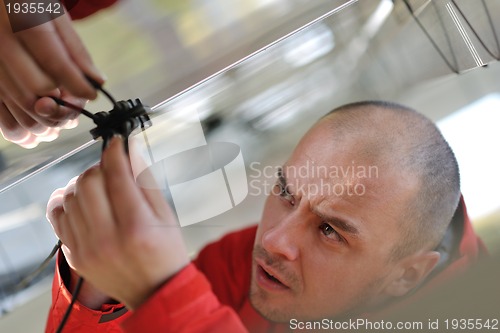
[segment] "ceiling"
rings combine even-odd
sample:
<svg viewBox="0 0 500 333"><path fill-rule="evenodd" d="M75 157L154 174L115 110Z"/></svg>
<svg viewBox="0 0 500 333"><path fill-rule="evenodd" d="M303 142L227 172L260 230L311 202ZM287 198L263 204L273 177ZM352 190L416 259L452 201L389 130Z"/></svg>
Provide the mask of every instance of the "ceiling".
<svg viewBox="0 0 500 333"><path fill-rule="evenodd" d="M177 96L191 87L198 86L156 110L191 104L199 108L202 116L210 125L240 121L259 131L268 130L279 124L289 126L303 118L314 119L334 106L358 99L389 99L408 103L434 119L439 119L486 90L497 89L495 60L485 49L497 57L500 53L496 38L500 33L495 13L500 13L500 2L486 0L473 6L467 1L453 1L450 9L449 1L357 0L316 1L298 0L238 0L144 1L122 0L118 4L87 19L74 23L98 66L109 78L106 87L117 99L140 98L147 104L153 106ZM83 118L79 127L63 133L59 139L28 151L2 141L2 156L6 166L0 177L4 186L79 147L90 140L89 130L94 124ZM424 87L438 80L445 80L450 88L440 88L443 96L458 95L451 98L441 98ZM90 111L110 110L110 104L102 97L87 106ZM471 74L468 70L491 63L487 70L478 70L481 74ZM454 22L452 12L458 17Z"/></svg>

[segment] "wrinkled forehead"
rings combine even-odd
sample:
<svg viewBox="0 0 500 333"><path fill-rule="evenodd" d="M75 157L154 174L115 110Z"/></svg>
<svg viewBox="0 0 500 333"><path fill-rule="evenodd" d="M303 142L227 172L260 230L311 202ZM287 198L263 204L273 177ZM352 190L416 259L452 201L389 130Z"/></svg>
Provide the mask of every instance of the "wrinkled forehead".
<svg viewBox="0 0 500 333"><path fill-rule="evenodd" d="M388 171L372 159L366 159L348 145L337 146L324 144L320 145L313 144L309 145L305 141L303 145L298 146L290 158L283 166L282 172L287 184L294 193L314 200L331 201L337 199L344 199L355 196L370 197L388 192L391 186L384 172Z"/></svg>
<svg viewBox="0 0 500 333"><path fill-rule="evenodd" d="M284 173L289 183L298 189L309 198L324 205L333 205L341 201L359 209L360 214L368 216L374 211L382 212L394 220L399 220L408 204L415 194L418 187L418 180L405 174L388 157L391 152L384 152L383 148L373 149L369 134L365 136L361 133L339 133L325 122L320 122L309 131L301 140L284 166Z"/></svg>

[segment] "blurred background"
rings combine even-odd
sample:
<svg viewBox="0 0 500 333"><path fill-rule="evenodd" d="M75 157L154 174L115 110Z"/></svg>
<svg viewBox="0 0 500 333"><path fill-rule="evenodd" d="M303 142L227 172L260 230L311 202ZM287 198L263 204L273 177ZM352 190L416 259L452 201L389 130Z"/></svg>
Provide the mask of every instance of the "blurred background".
<svg viewBox="0 0 500 333"><path fill-rule="evenodd" d="M500 99L500 45L500 1L490 1L360 0L309 1L305 0L146 0L142 1L122 0L115 5L74 24L97 65L109 77L105 87L118 99L139 98L153 109L152 120L174 110L196 111L202 123L207 141L228 141L240 145L250 179L259 176L258 168L283 164L299 139L318 118L333 108L349 102L373 99L392 100L414 108L436 121L456 153L461 169L463 193L475 228L492 253L500 251L500 204L496 191L500 186L500 157L497 152ZM93 142L88 132L94 125L82 117L77 128L64 131L57 140L27 151L5 141L0 142L0 332L42 332L50 300L51 265L31 287L15 292L14 285L42 261L57 241L45 219L45 207L51 192L99 160L100 142ZM234 209L206 221L183 229L190 251L194 256L200 247L226 232L259 221L265 195L254 192ZM108 101L101 97L89 104L86 109L94 112L112 109Z"/></svg>

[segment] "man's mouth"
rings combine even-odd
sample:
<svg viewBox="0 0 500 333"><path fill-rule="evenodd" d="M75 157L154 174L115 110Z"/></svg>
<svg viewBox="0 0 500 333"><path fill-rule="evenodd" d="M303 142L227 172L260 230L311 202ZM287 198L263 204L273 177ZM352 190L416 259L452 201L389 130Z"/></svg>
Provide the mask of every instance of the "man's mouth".
<svg viewBox="0 0 500 333"><path fill-rule="evenodd" d="M268 272L264 270L264 271L268 278L275 282L280 283L282 283L272 275L268 273L266 273Z"/></svg>
<svg viewBox="0 0 500 333"><path fill-rule="evenodd" d="M260 286L265 289L273 291L287 290L291 289L284 283L283 283L281 278L274 273L272 269L264 266L258 263L257 262L256 275L256 280L259 285Z"/></svg>

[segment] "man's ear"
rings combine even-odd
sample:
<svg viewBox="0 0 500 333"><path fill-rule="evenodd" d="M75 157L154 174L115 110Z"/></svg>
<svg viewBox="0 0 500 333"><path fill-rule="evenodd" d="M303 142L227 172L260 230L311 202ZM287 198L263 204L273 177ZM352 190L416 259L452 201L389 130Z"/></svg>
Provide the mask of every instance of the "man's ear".
<svg viewBox="0 0 500 333"><path fill-rule="evenodd" d="M433 269L437 264L440 258L440 254L435 251L427 251L422 253L418 253L402 259L398 266L394 277L386 287L384 291L389 296L402 296L419 285Z"/></svg>

